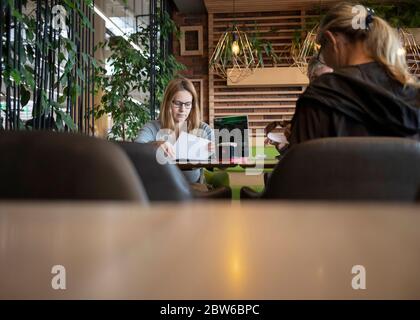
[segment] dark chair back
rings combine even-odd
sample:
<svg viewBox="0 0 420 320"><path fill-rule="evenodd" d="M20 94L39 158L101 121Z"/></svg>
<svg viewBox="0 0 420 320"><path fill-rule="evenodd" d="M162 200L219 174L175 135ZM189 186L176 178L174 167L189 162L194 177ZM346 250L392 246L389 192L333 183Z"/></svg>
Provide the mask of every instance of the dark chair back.
<svg viewBox="0 0 420 320"><path fill-rule="evenodd" d="M156 147L150 144L145 144L129 142L116 142L126 153L132 162L145 188L147 194L150 201L184 201L193 199L193 195L189 185L179 168L174 164L160 164L156 158Z"/></svg>
<svg viewBox="0 0 420 320"><path fill-rule="evenodd" d="M147 202L147 197L142 186L130 161L124 153L114 144L104 140L77 134L61 133L42 131L0 131L0 199L51 200L126 200L142 202Z"/></svg>
<svg viewBox="0 0 420 320"><path fill-rule="evenodd" d="M400 138L367 137L348 137L344 138L329 138L313 140L297 145L290 149L274 170L268 182L262 197L268 199L330 200L403 201L411 202L419 199L420 183L420 143L413 140Z"/></svg>

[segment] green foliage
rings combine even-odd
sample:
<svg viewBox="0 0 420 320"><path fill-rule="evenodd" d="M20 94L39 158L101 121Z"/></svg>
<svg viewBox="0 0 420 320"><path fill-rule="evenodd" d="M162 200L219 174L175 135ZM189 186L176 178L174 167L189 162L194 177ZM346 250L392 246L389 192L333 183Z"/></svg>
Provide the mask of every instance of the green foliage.
<svg viewBox="0 0 420 320"><path fill-rule="evenodd" d="M273 47L271 42L262 38L256 22L255 21L254 31L251 35L250 40L251 45L257 58L258 64L264 67L264 62L263 58L264 54L275 64L280 62L279 56L274 52ZM272 28L269 32L276 32L276 30Z"/></svg>
<svg viewBox="0 0 420 320"><path fill-rule="evenodd" d="M204 169L204 174L206 183L211 185L215 188L224 187L228 187L230 186L230 182L229 175L225 170L218 170L217 167L214 171L210 171L206 169Z"/></svg>
<svg viewBox="0 0 420 320"><path fill-rule="evenodd" d="M247 37L255 59L256 65L264 67L264 56L268 57L274 64L278 63L280 60L277 54L274 52L273 47L270 41L263 39L263 38L258 29L257 23L255 20L254 25L254 30L251 32L246 32ZM235 41L240 41L234 37L237 37L239 27L234 23L231 27L226 30L227 33L224 46L222 50L222 54L220 56L220 61L216 62L222 64L223 68L228 68L232 66L234 59L234 55L232 52L232 46ZM210 61L210 67L213 67L215 65L215 61ZM275 32L276 30L272 28L271 32Z"/></svg>
<svg viewBox="0 0 420 320"><path fill-rule="evenodd" d="M420 27L420 0L406 0L396 1L393 3L381 4L371 0L363 1L362 0L362 4L368 7L373 9L377 15L383 18L387 21L394 27L416 28Z"/></svg>
<svg viewBox="0 0 420 320"><path fill-rule="evenodd" d="M173 55L169 55L166 59L157 59L156 66L151 66L149 57L150 47L150 27L143 27L136 33L129 35L127 40L122 37L112 37L108 42L99 44L99 48L109 47L112 53L106 61L112 68L111 75L107 75L103 68L97 73L95 82L103 92L101 104L96 107L94 115L98 118L106 114L111 114L113 125L107 138L114 140L128 140L133 141L137 136L140 129L150 118L150 102L147 94L143 101L137 101L132 97L136 91L145 94L149 92L150 75L154 67L156 74L156 95L158 102L162 100L165 88L170 80L175 76L177 71L183 69L183 65L177 62ZM158 17L160 34L164 38L177 31L174 23L166 13ZM141 50L134 48L131 43L137 45Z"/></svg>
<svg viewBox="0 0 420 320"><path fill-rule="evenodd" d="M51 12L42 6L38 17L41 21L37 21L37 15L33 12L26 10L20 13L15 6L15 1L8 0L6 5L10 8L12 15L20 25L22 32L27 37L21 37L21 43L12 41L8 43L3 38L2 56L16 57L13 59L3 59L2 64L3 73L2 77L6 87L18 86L20 90L20 111L24 110L31 98L33 102L33 118L48 116L52 112L57 130L78 130L72 118L66 112L67 101L76 102L81 93L82 87L75 84L79 77L82 81L82 86L86 85L84 73L89 64L93 69L96 64L94 58L86 54L80 57L77 50L77 44L56 31L57 41L49 41L52 31L49 27L43 29L42 38L37 40L36 34L40 26L49 25L51 20ZM45 74L56 74L53 84L46 86L51 90L55 90L59 85L62 91L57 97L51 96L45 87L37 85L35 81L35 70L34 66L35 60L47 60ZM64 0L62 4L67 12L66 24L70 23L70 17L74 14L80 18L82 27L93 30L89 20L80 8L83 3L92 6L92 0L78 0L74 1ZM25 124L18 118L18 129L24 128L31 129L33 124ZM60 72L60 78L57 77L60 64L65 69ZM54 56L57 60L55 64L52 63ZM29 1L22 1L24 7ZM7 21L1 21L3 25Z"/></svg>
<svg viewBox="0 0 420 320"><path fill-rule="evenodd" d="M383 3L379 2L376 0L361 0L359 3L374 10L376 15L387 21L391 26L396 28L400 27L405 28L420 28L420 0L405 0ZM292 43L295 47L298 47L305 37L307 33L315 27L321 21L328 10L327 8L317 5L313 7L312 14L319 16L307 18L305 22L305 29L301 31L296 30L293 36Z"/></svg>
<svg viewBox="0 0 420 320"><path fill-rule="evenodd" d="M420 0L404 0L386 1L368 0L361 0L359 3L374 10L376 15L384 19L394 27L416 28L420 27ZM309 30L313 28L322 18L326 13L328 8L318 6L314 6L313 13L320 16L320 18L310 18L306 20L306 29Z"/></svg>

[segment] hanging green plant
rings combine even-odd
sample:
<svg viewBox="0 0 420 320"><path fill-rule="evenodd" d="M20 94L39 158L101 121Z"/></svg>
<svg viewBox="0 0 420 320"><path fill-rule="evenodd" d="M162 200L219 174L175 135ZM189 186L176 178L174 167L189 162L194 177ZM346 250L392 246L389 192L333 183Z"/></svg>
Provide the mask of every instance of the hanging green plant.
<svg viewBox="0 0 420 320"><path fill-rule="evenodd" d="M381 17L387 21L395 28L420 28L420 0L406 0L396 1L393 3L387 3L383 4L371 0L367 0L362 2L362 4L374 10L377 15Z"/></svg>
<svg viewBox="0 0 420 320"><path fill-rule="evenodd" d="M264 67L264 56L268 58L270 62L274 65L281 63L280 58L275 52L272 44L269 40L263 39L260 31L259 31L257 22L255 20L254 25L254 31L250 35L250 42L255 54L258 59L258 65ZM271 28L269 32L273 33L277 32L277 28Z"/></svg>

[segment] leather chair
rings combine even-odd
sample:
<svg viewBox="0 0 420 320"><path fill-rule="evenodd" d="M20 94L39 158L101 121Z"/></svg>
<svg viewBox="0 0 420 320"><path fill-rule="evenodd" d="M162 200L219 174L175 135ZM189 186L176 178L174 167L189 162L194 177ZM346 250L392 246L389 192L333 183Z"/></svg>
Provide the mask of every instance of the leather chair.
<svg viewBox="0 0 420 320"><path fill-rule="evenodd" d="M104 140L78 134L62 133L43 131L0 131L0 199L39 200L124 200L147 203L147 196L130 161L124 153L112 143Z"/></svg>
<svg viewBox="0 0 420 320"><path fill-rule="evenodd" d="M231 199L231 188L221 187L214 190L202 192L192 189L179 168L174 164L160 164L156 159L156 148L153 144L130 142L116 142L125 152L131 160L145 188L147 194L150 201L190 201L194 199Z"/></svg>
<svg viewBox="0 0 420 320"><path fill-rule="evenodd" d="M381 201L393 201L412 202L420 200L420 143L410 139L385 137L346 137L344 138L329 138L313 140L295 146L288 151L273 171L262 194L258 194L249 188L245 187L241 189L241 199L281 199L304 200Z"/></svg>

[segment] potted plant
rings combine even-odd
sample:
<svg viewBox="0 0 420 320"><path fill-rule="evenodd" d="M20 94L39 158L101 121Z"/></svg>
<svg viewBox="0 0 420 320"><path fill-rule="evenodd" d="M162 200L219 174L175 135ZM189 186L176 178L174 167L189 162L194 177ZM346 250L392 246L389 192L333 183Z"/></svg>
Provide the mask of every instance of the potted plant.
<svg viewBox="0 0 420 320"><path fill-rule="evenodd" d="M178 63L172 54L163 59L157 59L157 65L150 65L150 26L140 28L137 32L130 35L126 38L122 37L112 37L106 42L99 44L99 48L109 47L111 54L104 62L110 66L110 71L108 75L103 67L96 77L97 87L102 90L103 94L100 105L95 107L95 117L99 118L106 114L111 115L113 123L107 137L112 140L134 141L140 129L150 118L150 104L148 92L151 72L155 72L157 78L156 85L156 98L160 102L167 84L176 74L180 70L185 68L182 64ZM166 38L173 33L178 34L176 26L167 13L158 16L158 29L162 38Z"/></svg>

